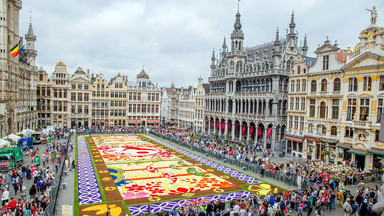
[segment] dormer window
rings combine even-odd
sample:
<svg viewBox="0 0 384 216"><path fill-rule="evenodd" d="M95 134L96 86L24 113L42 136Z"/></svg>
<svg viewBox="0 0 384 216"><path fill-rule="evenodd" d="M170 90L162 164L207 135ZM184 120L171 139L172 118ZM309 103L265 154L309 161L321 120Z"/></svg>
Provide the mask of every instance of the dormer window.
<svg viewBox="0 0 384 216"><path fill-rule="evenodd" d="M323 56L323 70L329 70L329 55L325 55L327 56Z"/></svg>

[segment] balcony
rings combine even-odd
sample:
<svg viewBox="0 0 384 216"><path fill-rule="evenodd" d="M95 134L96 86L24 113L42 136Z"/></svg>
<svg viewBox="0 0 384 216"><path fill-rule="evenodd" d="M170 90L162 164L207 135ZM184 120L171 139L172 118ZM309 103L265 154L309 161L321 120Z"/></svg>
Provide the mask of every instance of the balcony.
<svg viewBox="0 0 384 216"><path fill-rule="evenodd" d="M68 116L71 118L90 118L90 115L88 114L74 114L72 113Z"/></svg>
<svg viewBox="0 0 384 216"><path fill-rule="evenodd" d="M357 128L366 129L370 129L371 122L367 121L365 121L353 120L353 127Z"/></svg>

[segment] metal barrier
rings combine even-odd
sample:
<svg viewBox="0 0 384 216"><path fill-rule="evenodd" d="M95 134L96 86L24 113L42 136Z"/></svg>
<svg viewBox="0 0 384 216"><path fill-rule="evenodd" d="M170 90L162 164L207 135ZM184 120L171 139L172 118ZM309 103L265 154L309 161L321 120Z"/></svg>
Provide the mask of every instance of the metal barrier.
<svg viewBox="0 0 384 216"><path fill-rule="evenodd" d="M67 140L67 143L65 151L64 151L60 160L60 166L57 173L56 172L57 175L55 176L54 185L49 195L50 202L47 206L44 212L43 211L43 216L53 216L55 212L58 195L60 190L61 182L65 164L65 160L67 155L71 134L70 134Z"/></svg>

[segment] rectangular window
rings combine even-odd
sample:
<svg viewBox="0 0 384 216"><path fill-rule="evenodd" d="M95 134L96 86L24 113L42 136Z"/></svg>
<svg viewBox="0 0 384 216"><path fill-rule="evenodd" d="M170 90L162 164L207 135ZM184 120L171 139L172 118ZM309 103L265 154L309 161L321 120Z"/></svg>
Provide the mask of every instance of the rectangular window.
<svg viewBox="0 0 384 216"><path fill-rule="evenodd" d="M352 92L356 92L358 88L358 82L357 78L350 78L349 81L349 91Z"/></svg>
<svg viewBox="0 0 384 216"><path fill-rule="evenodd" d="M305 111L306 102L305 99L306 101L305 97L302 97L301 100L301 110L304 111Z"/></svg>
<svg viewBox="0 0 384 216"><path fill-rule="evenodd" d="M356 107L357 99L348 99L347 112L347 120L352 121L354 117L356 112Z"/></svg>
<svg viewBox="0 0 384 216"><path fill-rule="evenodd" d="M379 90L382 91L384 91L384 76L380 76Z"/></svg>
<svg viewBox="0 0 384 216"><path fill-rule="evenodd" d="M296 91L299 92L300 90L300 80L297 80L296 87Z"/></svg>
<svg viewBox="0 0 384 216"><path fill-rule="evenodd" d="M310 117L315 117L316 102L316 100L314 99L310 99Z"/></svg>
<svg viewBox="0 0 384 216"><path fill-rule="evenodd" d="M380 98L382 99L378 99L378 103L377 114L377 123L380 123L381 119L381 113L383 112L384 108L384 99Z"/></svg>
<svg viewBox="0 0 384 216"><path fill-rule="evenodd" d="M289 92L294 92L295 90L294 91L295 87L294 89L295 85L295 80L291 80L291 91Z"/></svg>
<svg viewBox="0 0 384 216"><path fill-rule="evenodd" d="M137 99L139 102L141 99L141 92L138 92Z"/></svg>
<svg viewBox="0 0 384 216"><path fill-rule="evenodd" d="M372 84L372 80L371 77L364 77L363 88L364 91L371 91Z"/></svg>
<svg viewBox="0 0 384 216"><path fill-rule="evenodd" d="M293 129L293 116L289 116L289 128Z"/></svg>
<svg viewBox="0 0 384 216"><path fill-rule="evenodd" d="M345 136L346 137L353 137L353 128L349 127L346 127Z"/></svg>
<svg viewBox="0 0 384 216"><path fill-rule="evenodd" d="M306 79L303 79L302 82L302 92L305 92L306 90Z"/></svg>
<svg viewBox="0 0 384 216"><path fill-rule="evenodd" d="M72 84L71 87L72 85L72 89L76 89L76 84Z"/></svg>
<svg viewBox="0 0 384 216"><path fill-rule="evenodd" d="M333 99L332 102L332 119L338 119L339 111L339 100L337 99Z"/></svg>
<svg viewBox="0 0 384 216"><path fill-rule="evenodd" d="M76 101L76 93L71 93L71 101Z"/></svg>
<svg viewBox="0 0 384 216"><path fill-rule="evenodd" d="M290 110L293 110L294 108L294 99L292 96L290 99Z"/></svg>
<svg viewBox="0 0 384 216"><path fill-rule="evenodd" d="M366 121L369 115L369 111L370 99L366 98L368 99L360 99L360 120L362 121Z"/></svg>
<svg viewBox="0 0 384 216"><path fill-rule="evenodd" d="M300 117L300 130L303 131L304 129L304 117Z"/></svg>
<svg viewBox="0 0 384 216"><path fill-rule="evenodd" d="M375 133L375 141L377 142L381 141L379 139L380 130L376 130Z"/></svg>
<svg viewBox="0 0 384 216"><path fill-rule="evenodd" d="M82 101L82 93L78 93L78 101Z"/></svg>
<svg viewBox="0 0 384 216"><path fill-rule="evenodd" d="M131 102L132 98L132 92L129 92L129 99Z"/></svg>
<svg viewBox="0 0 384 216"><path fill-rule="evenodd" d="M295 130L299 129L298 128L298 116L295 116L294 127Z"/></svg>
<svg viewBox="0 0 384 216"><path fill-rule="evenodd" d="M329 55L325 55L327 56L323 56L323 70L329 70Z"/></svg>
<svg viewBox="0 0 384 216"><path fill-rule="evenodd" d="M299 109L300 101L299 103L300 98L297 97L295 103L295 110L299 110L300 108Z"/></svg>

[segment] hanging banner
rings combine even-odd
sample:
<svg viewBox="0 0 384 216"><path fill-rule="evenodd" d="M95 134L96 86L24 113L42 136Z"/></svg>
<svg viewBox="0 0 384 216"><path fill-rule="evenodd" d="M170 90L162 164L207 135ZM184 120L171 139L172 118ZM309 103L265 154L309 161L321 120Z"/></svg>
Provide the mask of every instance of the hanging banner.
<svg viewBox="0 0 384 216"><path fill-rule="evenodd" d="M268 128L267 133L267 137L270 137L272 133L273 128L272 130L272 128Z"/></svg>

